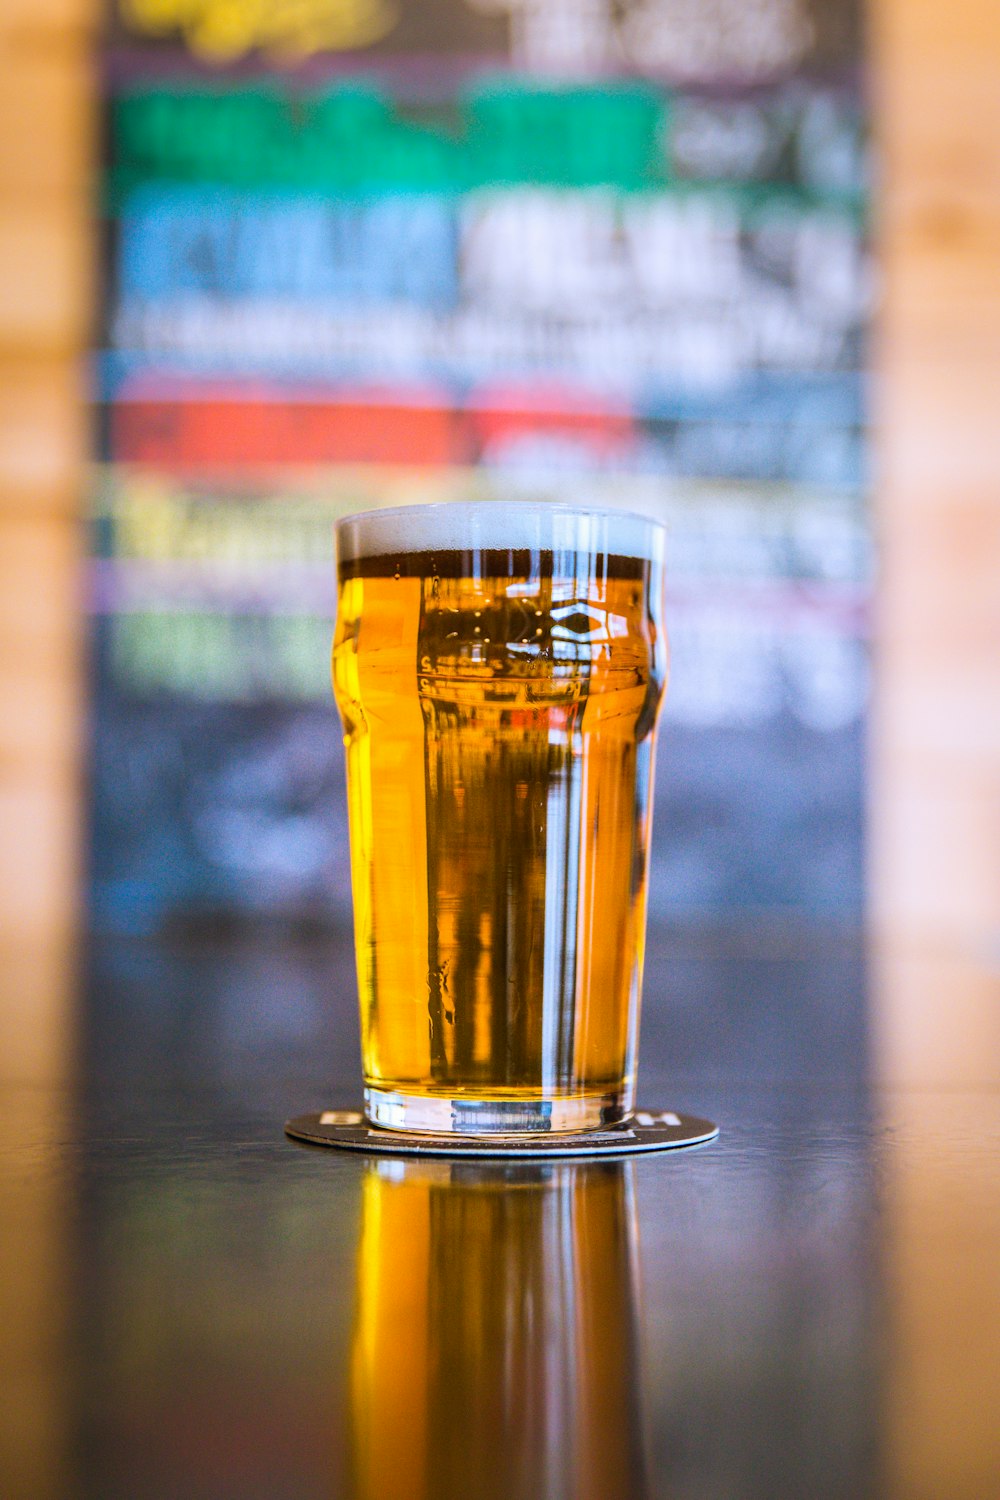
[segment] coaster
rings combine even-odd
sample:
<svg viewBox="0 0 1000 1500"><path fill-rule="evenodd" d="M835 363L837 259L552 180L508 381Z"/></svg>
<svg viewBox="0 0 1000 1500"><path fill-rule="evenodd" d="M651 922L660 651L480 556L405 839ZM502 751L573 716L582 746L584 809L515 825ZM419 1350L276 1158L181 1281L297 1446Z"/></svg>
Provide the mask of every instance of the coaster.
<svg viewBox="0 0 1000 1500"><path fill-rule="evenodd" d="M295 1140L359 1152L396 1155L495 1158L586 1157L650 1152L704 1144L718 1136L718 1126L701 1118L669 1112L637 1111L627 1123L573 1134L489 1138L396 1132L370 1125L360 1112L332 1110L299 1116L286 1122L285 1133Z"/></svg>

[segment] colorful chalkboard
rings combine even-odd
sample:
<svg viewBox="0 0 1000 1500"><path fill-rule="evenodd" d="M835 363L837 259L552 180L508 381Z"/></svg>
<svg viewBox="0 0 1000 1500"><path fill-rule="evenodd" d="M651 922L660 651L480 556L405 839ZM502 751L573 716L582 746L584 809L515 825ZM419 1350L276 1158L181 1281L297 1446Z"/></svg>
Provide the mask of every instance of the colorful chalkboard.
<svg viewBox="0 0 1000 1500"><path fill-rule="evenodd" d="M290 6L219 0L119 0L106 39L106 285L99 356L103 454L95 487L93 585L95 697L93 907L98 926L137 932L208 918L344 921L349 904L341 751L327 673L333 597L331 521L351 508L424 499L543 495L654 511L669 521L673 681L663 725L651 917L773 906L855 919L860 907L861 744L867 691L866 623L871 567L866 507L864 344L874 285L866 237L867 161L859 6L850 0L310 0Z"/></svg>

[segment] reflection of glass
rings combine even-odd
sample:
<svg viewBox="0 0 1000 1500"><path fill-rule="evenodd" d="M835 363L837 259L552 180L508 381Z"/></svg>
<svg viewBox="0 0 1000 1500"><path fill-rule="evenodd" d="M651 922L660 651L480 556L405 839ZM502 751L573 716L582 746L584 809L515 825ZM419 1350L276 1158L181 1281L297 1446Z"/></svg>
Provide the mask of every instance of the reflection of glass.
<svg viewBox="0 0 1000 1500"><path fill-rule="evenodd" d="M516 1500L641 1500L646 1491L638 1382L635 1301L636 1238L631 1163L561 1163L509 1166L383 1161L370 1165L365 1179L351 1378L354 1500L446 1500L454 1496Z"/></svg>
<svg viewBox="0 0 1000 1500"><path fill-rule="evenodd" d="M621 1119L632 1110L643 948L654 729L667 666L661 615L663 528L639 517L522 504L424 506L349 518L338 526L339 596L333 679L346 733L354 900L366 1107L373 1122L399 1129L510 1132L591 1127Z"/></svg>

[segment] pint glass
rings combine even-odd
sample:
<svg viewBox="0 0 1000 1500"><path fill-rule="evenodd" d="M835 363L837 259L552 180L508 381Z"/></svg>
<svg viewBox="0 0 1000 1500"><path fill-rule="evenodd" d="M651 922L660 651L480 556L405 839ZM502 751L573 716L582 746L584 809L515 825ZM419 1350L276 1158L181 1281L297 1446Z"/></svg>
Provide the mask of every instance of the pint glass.
<svg viewBox="0 0 1000 1500"><path fill-rule="evenodd" d="M627 1118L633 1108L643 950L655 730L668 654L662 619L663 531L645 517L548 505L479 502L383 510L347 518L337 525L338 609L333 656L334 687L345 731L354 913L366 1113L373 1125L460 1135L587 1130Z"/></svg>

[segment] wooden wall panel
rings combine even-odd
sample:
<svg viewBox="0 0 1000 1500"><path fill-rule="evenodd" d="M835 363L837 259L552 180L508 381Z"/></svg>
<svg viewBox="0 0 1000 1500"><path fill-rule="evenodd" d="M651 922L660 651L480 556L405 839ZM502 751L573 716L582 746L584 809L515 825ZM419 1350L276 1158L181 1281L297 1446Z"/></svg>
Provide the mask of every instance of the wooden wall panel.
<svg viewBox="0 0 1000 1500"><path fill-rule="evenodd" d="M0 141L16 143L17 149L0 150L0 203L16 194L23 199L59 197L62 202L77 202L81 193L89 198L92 184L91 133L89 118L92 90L93 58L84 38L72 37L67 41L33 37L20 40L5 39L0 28L0 64L3 68L3 85L0 89Z"/></svg>
<svg viewBox="0 0 1000 1500"><path fill-rule="evenodd" d="M83 695L81 505L90 445L84 372L93 319L94 83L92 40L96 7L87 0L7 0L0 11L0 890L0 940L8 957L13 947L45 941L62 944L73 926L79 903ZM16 979L22 967L12 960L3 964L5 1065L17 1072L21 1039L33 1028L44 1031L37 990L22 995Z"/></svg>
<svg viewBox="0 0 1000 1500"><path fill-rule="evenodd" d="M32 359L0 359L0 494L5 512L57 514L75 518L79 509L82 455L90 443L91 419L87 404L87 382L83 362L57 355Z"/></svg>
<svg viewBox="0 0 1000 1500"><path fill-rule="evenodd" d="M922 941L982 951L1000 937L1000 327L1000 10L988 0L875 0L873 15L881 168L879 227L884 293L878 344L877 525L883 560L877 608L877 691L872 741L870 824L872 913L876 929Z"/></svg>
<svg viewBox="0 0 1000 1500"><path fill-rule="evenodd" d="M0 39L11 38L21 39L42 37L52 45L61 45L73 37L89 39L93 34L101 14L101 0L5 0L0 10Z"/></svg>
<svg viewBox="0 0 1000 1500"><path fill-rule="evenodd" d="M1 355L51 353L80 353L84 347L91 324L90 230L77 202L52 201L39 206L16 198L5 200L0 209L0 345Z"/></svg>

